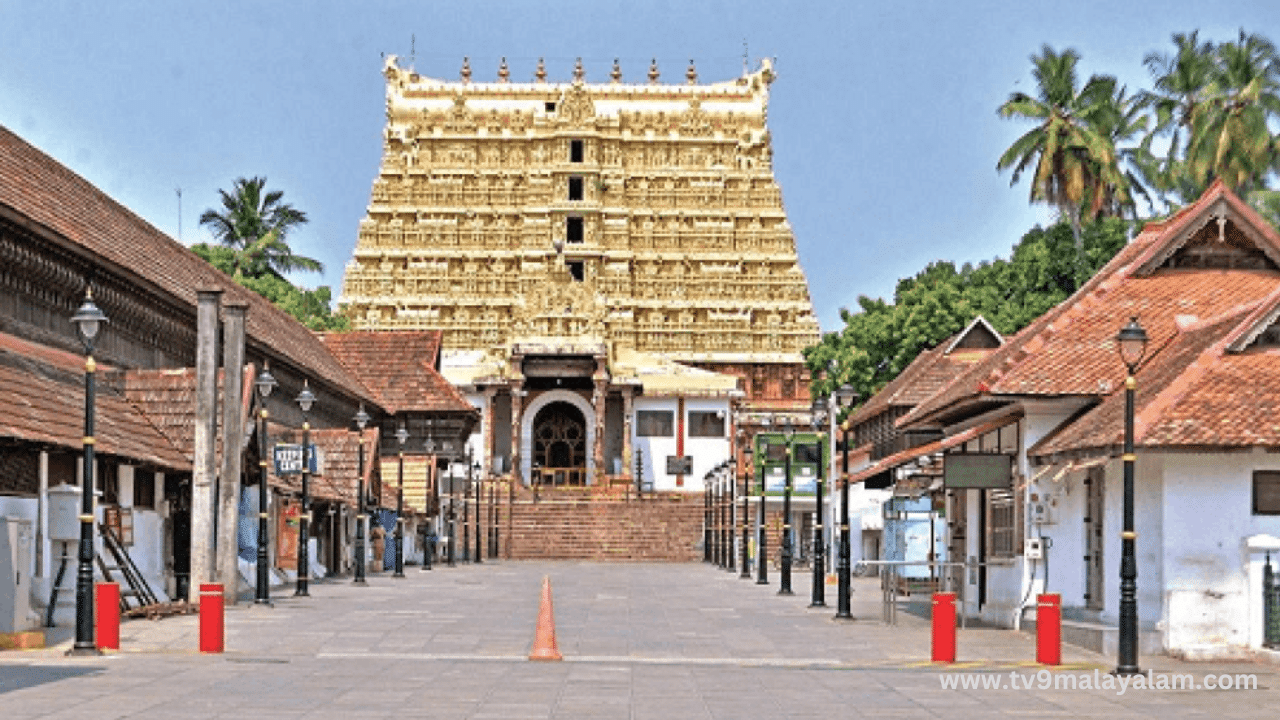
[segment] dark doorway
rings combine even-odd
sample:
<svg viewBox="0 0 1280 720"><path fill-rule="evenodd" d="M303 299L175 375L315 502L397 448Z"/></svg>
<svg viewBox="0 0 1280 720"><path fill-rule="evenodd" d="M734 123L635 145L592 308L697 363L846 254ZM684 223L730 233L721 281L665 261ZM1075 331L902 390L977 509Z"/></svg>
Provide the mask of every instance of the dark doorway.
<svg viewBox="0 0 1280 720"><path fill-rule="evenodd" d="M567 402L553 402L539 411L535 417L532 432L533 438L532 461L534 469L534 481L543 485L585 485L587 449L585 417L575 406Z"/></svg>

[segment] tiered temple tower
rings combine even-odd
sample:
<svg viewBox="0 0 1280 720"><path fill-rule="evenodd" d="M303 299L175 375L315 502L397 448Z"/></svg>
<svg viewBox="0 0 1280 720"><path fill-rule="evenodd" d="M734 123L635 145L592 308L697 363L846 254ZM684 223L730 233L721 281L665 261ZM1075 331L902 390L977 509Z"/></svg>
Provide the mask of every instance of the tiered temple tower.
<svg viewBox="0 0 1280 720"><path fill-rule="evenodd" d="M495 82L475 82L467 62L458 81L435 80L400 67L393 56L386 62L387 116L382 163L343 285L342 310L358 329L443 329L443 373L471 395L487 419L475 453L496 470L518 469L524 479L546 468L587 466L580 482L633 472L632 442L650 447L648 482L667 483L662 455L706 455L695 467L724 460L728 451L684 448L690 424L706 421L685 412L719 412L727 441L736 429L780 412L800 412L808 406L807 379L799 351L818 340L818 328L772 166L767 114L772 63L731 81L700 85L692 62L681 84L661 83L655 62L643 84L625 84L616 61L608 82L588 84L580 60L569 83L549 83L541 61L532 83L513 83L504 59ZM522 417L541 392L577 393L590 448L565 454L535 440L544 422ZM636 415L638 398L673 400L671 436L663 422ZM509 443L493 426L511 423ZM674 448L647 440L673 436ZM709 402L720 410L689 411Z"/></svg>

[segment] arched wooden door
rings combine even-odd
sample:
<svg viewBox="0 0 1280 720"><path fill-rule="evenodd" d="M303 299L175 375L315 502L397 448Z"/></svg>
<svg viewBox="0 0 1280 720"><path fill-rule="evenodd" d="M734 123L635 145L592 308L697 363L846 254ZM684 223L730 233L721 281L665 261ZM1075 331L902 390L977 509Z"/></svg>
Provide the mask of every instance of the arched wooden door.
<svg viewBox="0 0 1280 720"><path fill-rule="evenodd" d="M535 417L532 432L532 457L535 482L545 485L585 485L587 476L587 435L585 418L577 408L566 402L553 402L540 410Z"/></svg>

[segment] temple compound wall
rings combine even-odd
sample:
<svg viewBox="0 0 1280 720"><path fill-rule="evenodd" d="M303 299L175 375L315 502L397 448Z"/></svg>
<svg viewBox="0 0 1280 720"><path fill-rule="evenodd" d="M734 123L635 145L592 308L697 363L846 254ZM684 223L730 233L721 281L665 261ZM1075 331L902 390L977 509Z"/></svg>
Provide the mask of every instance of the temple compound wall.
<svg viewBox="0 0 1280 720"><path fill-rule="evenodd" d="M436 80L401 67L393 56L386 61L387 117L381 165L343 284L341 309L359 330L443 329L442 371L481 411L484 419L469 448L485 472L517 474L523 482L576 485L639 480L655 489L700 489L704 473L734 455L735 438L784 414L807 420L808 380L800 350L818 340L818 327L772 165L767 115L772 62L729 81L700 85L692 63L679 84L662 83L655 64L642 84L624 83L617 63L607 82L588 83L580 61L570 82L548 82L541 61L532 82L512 82L504 60L495 82L474 82L467 62L458 81Z"/></svg>

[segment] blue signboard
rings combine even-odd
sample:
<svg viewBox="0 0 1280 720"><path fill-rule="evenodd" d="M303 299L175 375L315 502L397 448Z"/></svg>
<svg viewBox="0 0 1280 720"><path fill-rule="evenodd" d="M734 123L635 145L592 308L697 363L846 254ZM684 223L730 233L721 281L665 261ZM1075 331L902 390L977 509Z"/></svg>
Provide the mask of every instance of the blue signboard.
<svg viewBox="0 0 1280 720"><path fill-rule="evenodd" d="M294 475L301 474L303 465L303 450L301 444L277 444L272 447L275 472L276 476ZM316 447L313 443L309 448L308 457L309 472L317 475L319 465Z"/></svg>

